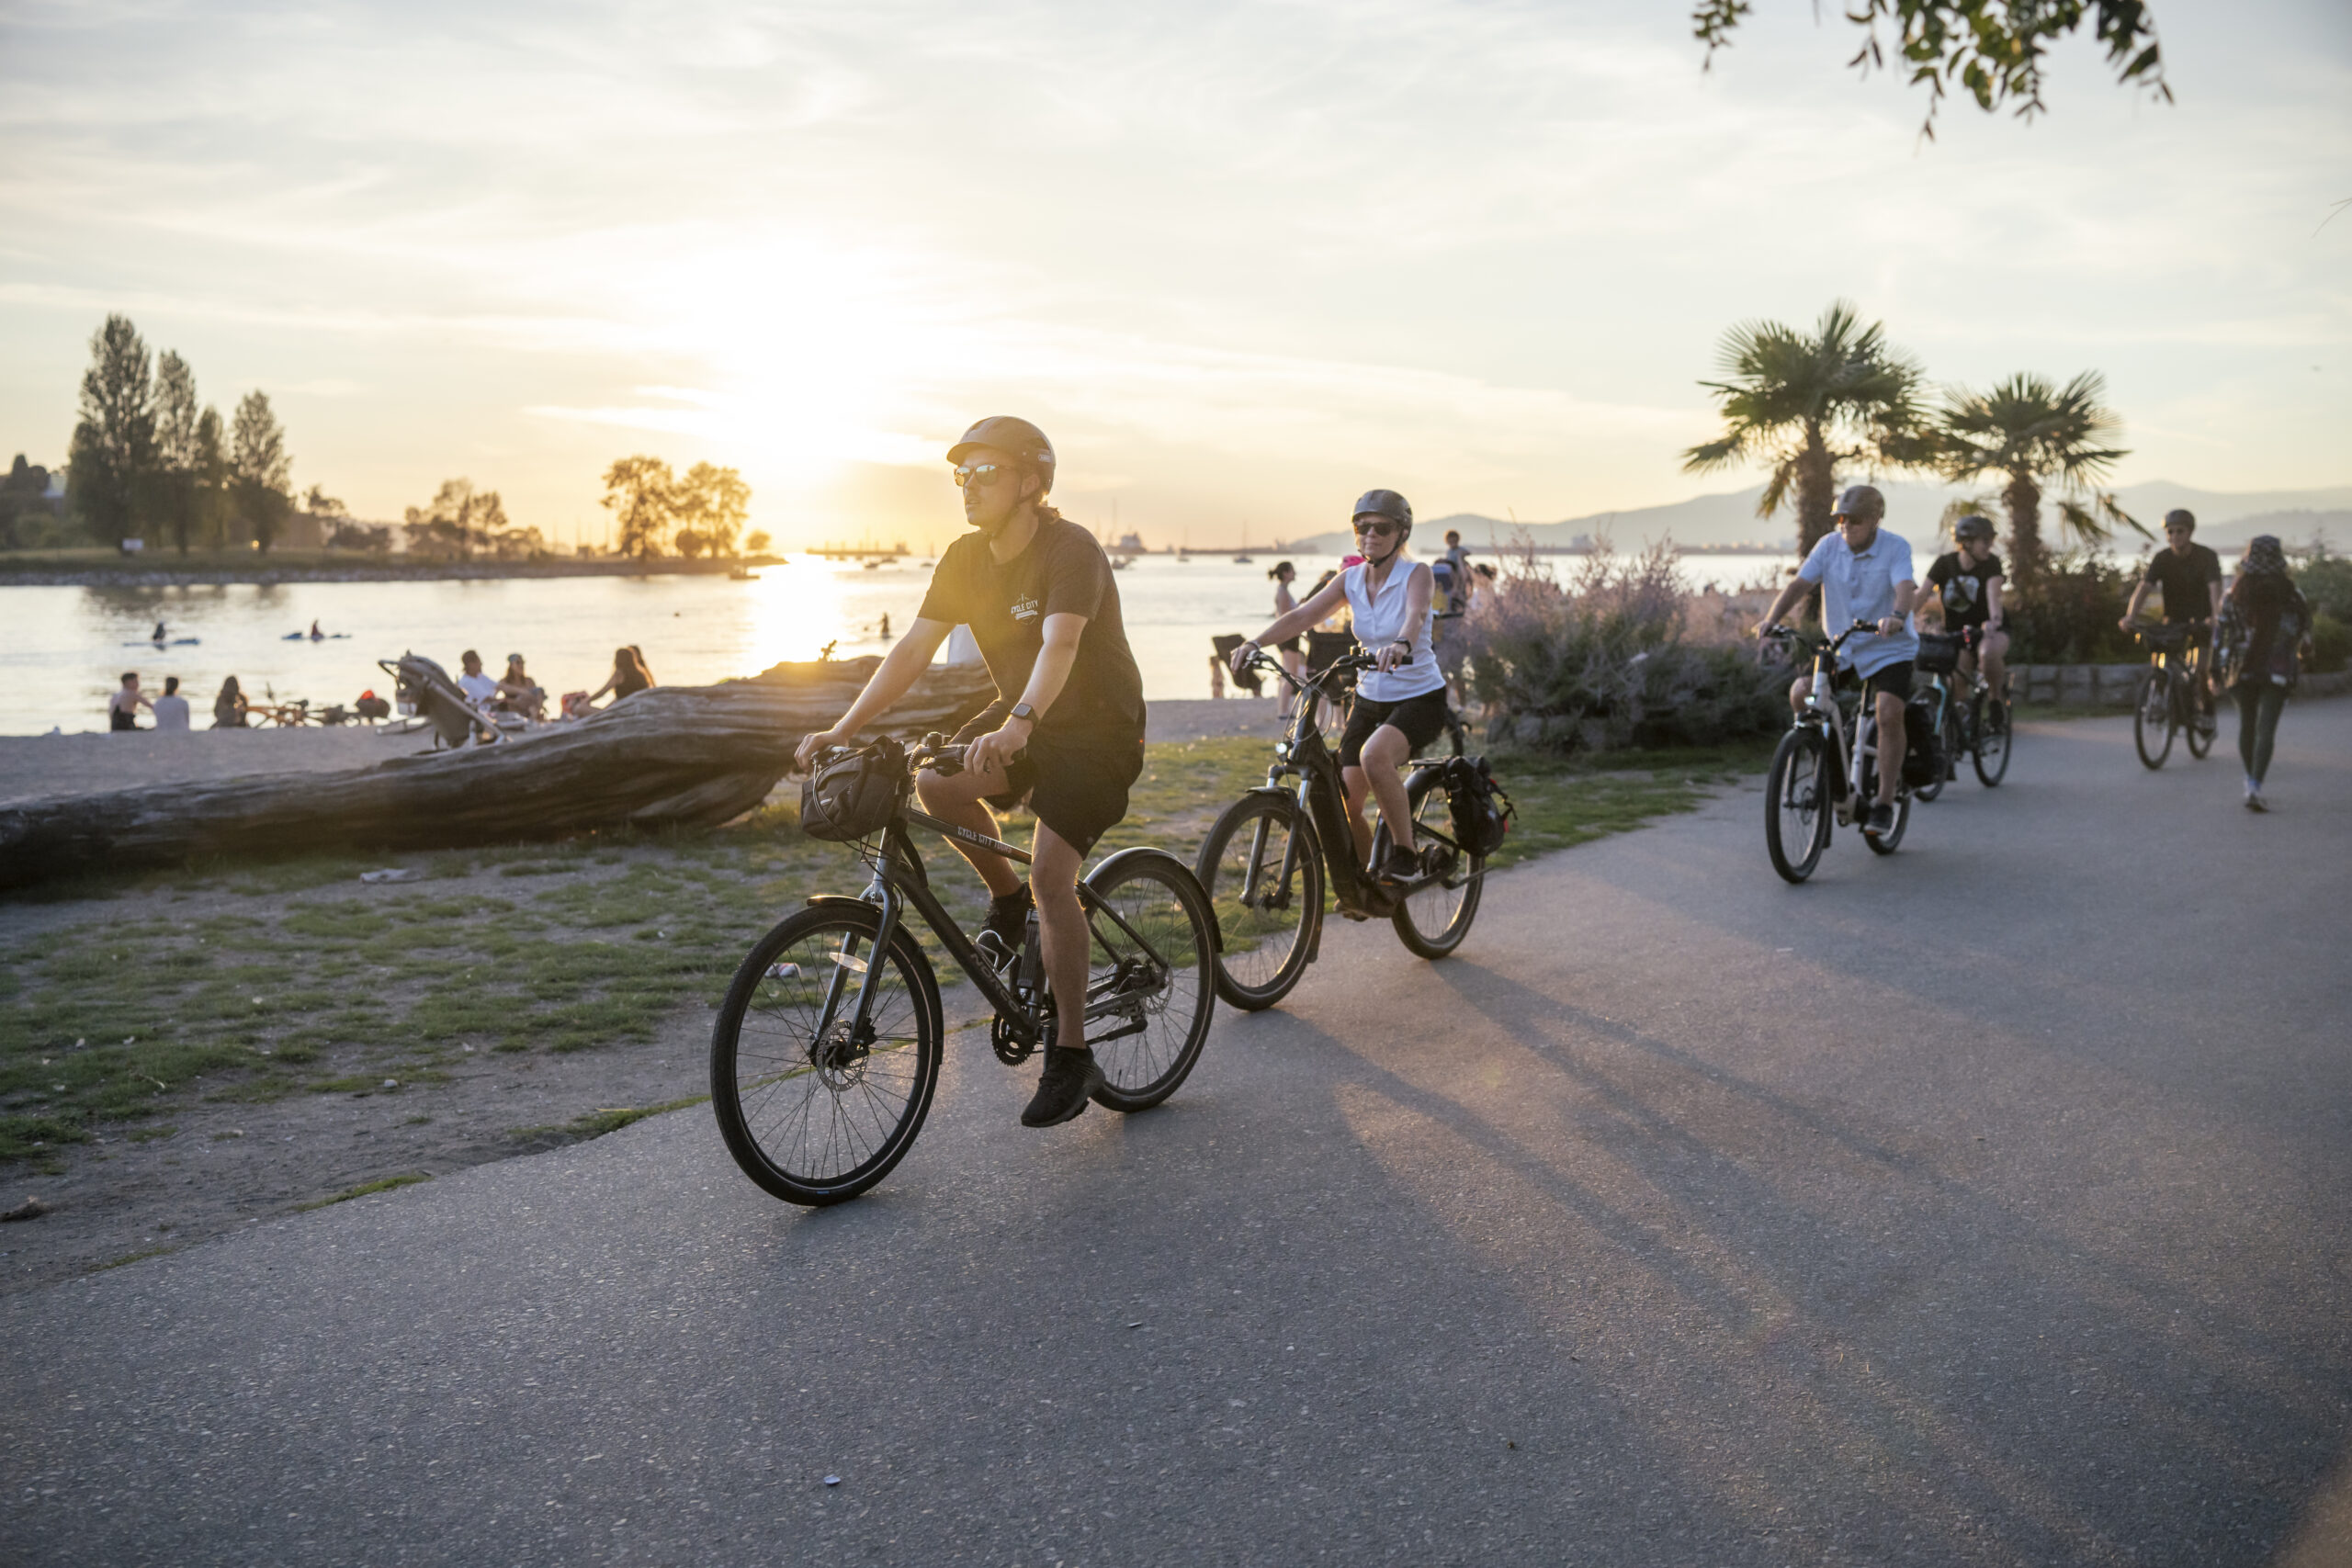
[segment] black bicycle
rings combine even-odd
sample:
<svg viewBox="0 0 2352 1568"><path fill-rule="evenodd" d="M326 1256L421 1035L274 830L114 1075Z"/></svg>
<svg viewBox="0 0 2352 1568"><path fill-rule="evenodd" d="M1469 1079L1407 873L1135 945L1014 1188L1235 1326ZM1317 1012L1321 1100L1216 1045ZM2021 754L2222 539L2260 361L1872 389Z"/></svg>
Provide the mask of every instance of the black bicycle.
<svg viewBox="0 0 2352 1568"><path fill-rule="evenodd" d="M1217 993L1233 1007L1252 1010L1272 1006L1295 987L1319 950L1327 881L1341 916L1360 920L1386 917L1408 949L1426 959L1442 958L1461 945L1476 916L1483 886L1485 858L1464 851L1455 834L1448 780L1464 738L1458 718L1451 725L1453 756L1415 760L1405 785L1422 871L1391 891L1357 863L1339 761L1314 720L1317 696L1338 696L1342 680L1375 662L1367 653L1345 655L1301 681L1261 652L1250 663L1296 688L1300 702L1261 786L1251 790L1221 813L1204 841L1194 870L1216 913L1223 942L1216 966ZM1385 823L1375 826L1370 864L1385 865L1392 838Z"/></svg>
<svg viewBox="0 0 2352 1568"><path fill-rule="evenodd" d="M2139 758L2147 769L2159 770L2167 759L2176 733L2185 733L2191 756L2200 760L2210 752L2216 735L2216 722L2197 691L2203 675L2197 656L2205 623L2139 624L2134 637L2151 650L2151 668L2142 681L2134 704L2134 740Z"/></svg>
<svg viewBox="0 0 2352 1568"><path fill-rule="evenodd" d="M933 735L910 751L889 740L827 751L818 765L860 757L873 785L872 829L853 841L874 874L863 896L818 895L757 942L735 974L713 1031L710 1079L717 1121L729 1152L751 1179L776 1197L807 1206L836 1203L872 1188L904 1156L925 1120L938 1080L945 1030L938 980L906 917L916 915L997 1011L990 1038L999 1059L1017 1066L1043 1041L1055 1007L1046 986L1034 910L1019 953L985 952L966 935L934 894L910 832L915 827L1026 863L1030 855L908 806L916 772L958 773L964 750ZM1077 886L1092 936L1083 1030L1107 1080L1092 1098L1107 1109L1134 1113L1163 1102L1193 1068L1212 1022L1216 930L1208 901L1190 870L1164 851L1138 846L1106 856Z"/></svg>
<svg viewBox="0 0 2352 1568"><path fill-rule="evenodd" d="M1957 760L1964 751L1971 756L1976 775L1984 787L1996 787L2007 773L2012 742L2009 705L2006 693L1996 694L1984 676L1980 660L1973 669L1965 696L1955 687L1961 654L1982 642L1979 629L1972 627L1956 634L1922 633L1915 668L1928 682L1920 696L1932 711L1940 764L1932 780L1913 791L1917 799L1929 803L1939 795L1946 781L1957 777Z"/></svg>
<svg viewBox="0 0 2352 1568"><path fill-rule="evenodd" d="M1765 827L1768 851L1776 872L1791 884L1806 881L1827 847L1834 826L1851 824L1862 829L1865 843L1879 855L1894 853L1908 828L1912 790L1903 781L1898 757L1894 825L1885 833L1872 834L1866 828L1869 807L1875 800L1879 762L1874 682L1866 677L1851 701L1837 693L1836 654L1852 636L1875 630L1870 622L1859 622L1833 639L1815 637L1787 627L1774 627L1770 637L1799 645L1813 657L1812 681L1807 699L1776 751L1769 773Z"/></svg>

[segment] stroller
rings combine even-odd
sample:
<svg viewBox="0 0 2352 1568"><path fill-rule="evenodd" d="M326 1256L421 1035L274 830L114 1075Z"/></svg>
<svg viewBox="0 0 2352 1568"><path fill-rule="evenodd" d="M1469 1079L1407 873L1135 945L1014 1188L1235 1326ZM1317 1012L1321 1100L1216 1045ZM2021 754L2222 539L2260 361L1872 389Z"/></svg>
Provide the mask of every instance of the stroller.
<svg viewBox="0 0 2352 1568"><path fill-rule="evenodd" d="M486 714L475 706L438 662L411 652L395 660L378 660L379 667L393 677L399 709L435 731L437 745L457 748L475 739L485 744L510 739L509 731L526 727L521 715Z"/></svg>

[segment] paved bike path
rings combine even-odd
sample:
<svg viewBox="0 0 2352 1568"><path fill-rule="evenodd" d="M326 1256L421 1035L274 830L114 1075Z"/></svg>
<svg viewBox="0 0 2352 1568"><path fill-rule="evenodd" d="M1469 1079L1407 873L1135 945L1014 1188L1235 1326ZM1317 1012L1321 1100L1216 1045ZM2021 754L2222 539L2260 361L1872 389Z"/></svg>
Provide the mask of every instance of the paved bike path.
<svg viewBox="0 0 2352 1568"><path fill-rule="evenodd" d="M1497 877L1470 942L1447 964L1410 961L1384 927L1341 927L1283 1010L1221 1019L1200 1071L1163 1111L1030 1134L1013 1124L1027 1082L959 1035L932 1125L879 1193L821 1213L775 1204L734 1174L701 1110L652 1120L584 1146L473 1169L0 1303L1 1559L29 1562L1757 1563L2341 1562L2352 1548L2352 1097L2342 897L2352 852L2352 702L2292 707L2281 730L2273 817L2240 812L2227 757L2144 773L2120 720L2030 728L2003 790L1956 784L1885 862L1841 832L1812 886L1786 888L1765 862L1759 792Z"/></svg>

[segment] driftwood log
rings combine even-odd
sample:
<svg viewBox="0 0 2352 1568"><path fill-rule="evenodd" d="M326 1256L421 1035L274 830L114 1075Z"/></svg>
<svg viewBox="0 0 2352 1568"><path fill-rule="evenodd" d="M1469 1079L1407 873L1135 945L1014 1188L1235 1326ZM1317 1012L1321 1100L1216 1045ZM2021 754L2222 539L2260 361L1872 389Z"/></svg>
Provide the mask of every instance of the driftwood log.
<svg viewBox="0 0 2352 1568"><path fill-rule="evenodd" d="M347 772L252 776L17 802L0 808L0 887L20 886L85 870L175 863L198 855L274 855L328 849L424 850L527 840L624 826L718 825L760 805L786 771L800 737L838 718L880 660L865 659L777 666L759 676L711 687L652 687L581 721L552 724L503 743L413 755ZM906 737L955 728L996 694L984 669L935 665L873 732Z"/></svg>

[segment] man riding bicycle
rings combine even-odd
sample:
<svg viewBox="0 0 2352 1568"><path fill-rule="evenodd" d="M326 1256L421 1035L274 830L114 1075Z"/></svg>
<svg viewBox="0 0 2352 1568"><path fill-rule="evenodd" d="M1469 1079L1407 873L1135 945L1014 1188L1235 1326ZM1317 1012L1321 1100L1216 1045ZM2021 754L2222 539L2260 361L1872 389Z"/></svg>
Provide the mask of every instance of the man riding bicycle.
<svg viewBox="0 0 2352 1568"><path fill-rule="evenodd" d="M1990 519L1973 513L1959 520L1953 527L1956 550L1937 558L1927 577L1929 603L1938 607L1944 631L1954 634L1973 630L1978 634L1974 650L1962 648L1961 668L1963 674L1973 672L1973 661L1981 656L1984 677L1996 696L2006 691L2005 654L2008 645L2002 598L2005 583L2004 568L1993 549L1995 530Z"/></svg>
<svg viewBox="0 0 2352 1568"><path fill-rule="evenodd" d="M1447 719L1446 683L1431 645L1434 577L1428 564L1412 559L1407 548L1414 519L1408 502L1396 491L1375 488L1356 502L1353 527L1363 558L1233 652L1232 662L1238 671L1268 642L1275 642L1325 620L1346 603L1356 637L1375 665L1360 677L1351 716L1339 749L1347 814L1360 863L1370 859L1374 832L1363 812L1367 790L1390 829L1392 847L1385 864L1368 868L1375 878L1394 886L1419 876L1421 867L1401 767L1443 731Z"/></svg>
<svg viewBox="0 0 2352 1568"><path fill-rule="evenodd" d="M992 811L1026 803L1038 818L1031 882L1027 886L1004 857L954 840L992 894L981 943L1009 957L1020 952L1034 893L1046 983L1057 1010L1037 1091L1021 1117L1024 1126L1048 1127L1079 1116L1103 1078L1077 1021L1085 1016L1090 931L1075 886L1085 854L1126 813L1129 789L1142 770L1145 713L1139 673L1124 631L1118 587L1107 557L1092 535L1046 503L1057 459L1045 434L1024 420L998 415L976 423L948 452L971 533L944 552L917 617L835 726L803 739L796 757L805 770L823 748L844 745L914 685L955 626L968 625L1000 695L954 738L966 748L964 771L948 776L926 769L916 786L929 814L991 839L1000 836ZM1077 1042L1065 1046L1057 1037L1066 1026Z"/></svg>
<svg viewBox="0 0 2352 1568"><path fill-rule="evenodd" d="M2201 630L2220 618L2223 576L2217 554L2209 547L2192 543L2196 519L2188 509L2175 509L2166 513L2165 522L2167 547L2154 554L2118 625L2127 632L2136 630L2135 620L2152 587L2162 592L2165 625L2187 628L2183 650L2189 668L2199 677L2190 683L2197 698L2197 723L2208 732L2215 728L2211 692L2206 680Z"/></svg>
<svg viewBox="0 0 2352 1568"><path fill-rule="evenodd" d="M1858 484L1844 491L1832 515L1837 528L1818 542L1756 630L1768 636L1815 583L1823 589L1825 627L1833 635L1861 621L1875 623L1875 633L1856 636L1839 650L1838 682L1867 680L1874 683L1879 761L1875 770L1876 795L1864 830L1874 837L1894 829L1894 804L1907 743L1905 716L1918 644L1910 615L1917 592L1909 543L1882 527L1885 500L1873 486ZM1813 687L1810 673L1796 680L1789 690L1792 707L1802 711Z"/></svg>

